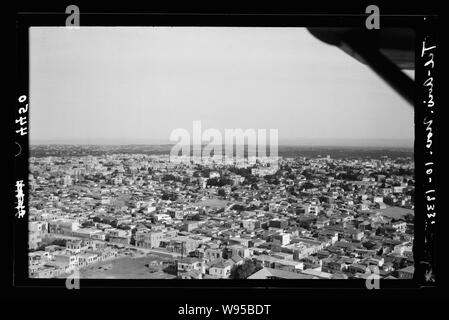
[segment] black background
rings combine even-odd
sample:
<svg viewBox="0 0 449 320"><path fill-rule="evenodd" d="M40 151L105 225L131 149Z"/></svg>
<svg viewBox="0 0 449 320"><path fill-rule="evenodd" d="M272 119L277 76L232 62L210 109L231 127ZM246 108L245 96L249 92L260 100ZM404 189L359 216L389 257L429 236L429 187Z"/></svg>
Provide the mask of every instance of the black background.
<svg viewBox="0 0 449 320"><path fill-rule="evenodd" d="M190 302L199 305L208 305L234 302L245 303L272 304L273 314L302 308L300 304L296 302L311 299L340 299L347 300L370 299L373 303L378 299L429 299L446 297L447 272L444 260L446 240L443 229L446 223L441 201L436 208L439 213L436 229L437 241L436 286L429 288L419 288L416 283L398 283L380 290L367 290L362 282L350 286L345 279L339 285L338 280L332 280L332 287L321 280L310 285L328 287L311 289L305 283L289 285L283 288L266 288L267 282L259 288L244 287L241 282L233 284L221 281L210 288L201 283L202 288L166 288L164 284L157 288L148 288L143 284L131 281L120 281L119 288L110 288L102 283L92 283L93 288L86 280L80 279L81 290L66 290L64 280L40 279L39 284L22 282L18 276L13 283L14 271L27 269L21 262L26 261L26 256L13 259L13 248L17 256L27 244L26 236L22 233L27 227L26 220L20 222L15 218L14 171L8 169L14 166L14 121L18 107L17 99L28 84L23 83L23 71L25 58L23 55L27 53L26 44L17 37L17 12L30 13L26 20L29 25L65 25L65 8L71 4L78 5L81 13L80 26L93 25L172 25L288 26L292 25L313 26L331 26L364 25L365 17L348 15L364 15L366 6L370 4L379 5L381 16L381 25L401 26L408 25L411 20L417 19L409 15L439 14L438 8L429 1L418 4L396 1L389 3L358 1L345 1L341 3L318 1L311 3L299 3L295 6L282 6L279 2L266 4L231 6L224 3L203 2L203 4L187 2L183 5L171 5L167 3L127 1L120 2L100 1L36 1L31 3L20 2L15 4L15 9L9 12L12 19L8 26L12 33L14 41L6 48L13 56L13 76L15 89L9 93L7 145L12 149L3 155L11 164L6 171L8 179L3 181L9 196L3 207L7 222L4 226L6 234L16 229L14 234L7 237L4 247L10 259L2 259L2 263L6 270L2 274L4 297L10 298L55 299L68 298L72 299L87 298L124 298L162 300L168 303L167 313L175 315L178 307ZM295 14L324 14L340 16L315 16L301 17L300 24ZM435 135L439 136L440 120L434 127ZM438 162L436 168L437 174L444 167ZM438 137L434 142L437 149L439 145ZM401 15L393 17L383 16L388 14ZM442 105L441 100L437 97L437 105ZM436 57L436 65L443 59ZM420 157L419 150L415 149L415 154ZM438 197L445 197L441 191ZM135 13L126 16L122 13ZM443 83L438 78L437 83ZM282 308L275 305L282 304ZM20 232L23 236L17 237Z"/></svg>

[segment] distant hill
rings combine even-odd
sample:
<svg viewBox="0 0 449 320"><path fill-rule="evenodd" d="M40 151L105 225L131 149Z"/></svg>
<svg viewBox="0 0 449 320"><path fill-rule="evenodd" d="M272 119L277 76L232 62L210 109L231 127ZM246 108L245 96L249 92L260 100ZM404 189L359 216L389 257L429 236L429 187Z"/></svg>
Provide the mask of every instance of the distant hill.
<svg viewBox="0 0 449 320"><path fill-rule="evenodd" d="M415 151L411 148L383 147L330 147L296 146L279 146L278 151L278 155L284 157L302 157L313 158L329 156L336 159L347 158L357 158L378 159L385 156L393 159L400 158L413 157ZM30 156L35 157L60 156L78 156L112 154L149 154L158 155L169 154L173 145L167 144L162 145L34 145L30 146Z"/></svg>

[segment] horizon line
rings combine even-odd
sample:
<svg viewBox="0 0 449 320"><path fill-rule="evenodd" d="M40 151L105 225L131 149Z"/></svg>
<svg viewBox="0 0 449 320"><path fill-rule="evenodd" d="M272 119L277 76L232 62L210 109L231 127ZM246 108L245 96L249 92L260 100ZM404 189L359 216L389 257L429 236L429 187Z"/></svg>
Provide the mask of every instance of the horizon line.
<svg viewBox="0 0 449 320"><path fill-rule="evenodd" d="M414 149L414 142L408 144L394 145L377 145L355 144L319 144L321 143L313 144L287 143L279 143L277 147L316 147L339 148L343 147L346 148L395 148ZM173 146L177 143L120 143L109 143L111 142L103 143L98 142L94 143L61 142L30 142L28 146L42 146L46 145L61 146L125 146ZM183 145L178 145L181 146L197 146L194 144L185 144ZM205 143L200 146L207 146L212 144ZM233 146L243 146L240 144L233 144ZM228 146L225 144L221 144L222 147ZM265 146L269 149L271 147L268 145ZM213 145L211 146L220 146L219 144ZM246 143L244 146L247 147Z"/></svg>

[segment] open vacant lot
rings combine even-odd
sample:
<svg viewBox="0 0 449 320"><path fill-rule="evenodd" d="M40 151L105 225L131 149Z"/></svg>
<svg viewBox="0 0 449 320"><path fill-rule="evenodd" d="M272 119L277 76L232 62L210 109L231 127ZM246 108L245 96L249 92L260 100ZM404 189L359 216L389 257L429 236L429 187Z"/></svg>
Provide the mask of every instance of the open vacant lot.
<svg viewBox="0 0 449 320"><path fill-rule="evenodd" d="M155 255L139 258L132 258L126 257L90 266L80 271L80 278L107 279L170 279L176 277L163 271L163 270L168 264L170 260L159 257Z"/></svg>
<svg viewBox="0 0 449 320"><path fill-rule="evenodd" d="M414 215L414 210L391 206L384 209L378 210L380 211L382 215L387 216L385 217L395 218L397 219L407 215L407 214L411 214Z"/></svg>

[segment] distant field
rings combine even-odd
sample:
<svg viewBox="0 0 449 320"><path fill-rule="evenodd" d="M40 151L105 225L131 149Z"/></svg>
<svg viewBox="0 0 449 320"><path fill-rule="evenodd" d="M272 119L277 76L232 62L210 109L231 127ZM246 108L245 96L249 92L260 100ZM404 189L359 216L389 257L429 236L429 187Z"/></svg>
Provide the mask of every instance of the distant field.
<svg viewBox="0 0 449 320"><path fill-rule="evenodd" d="M212 208L222 208L226 207L226 206L229 201L220 199L208 199L194 203L195 206L208 206Z"/></svg>
<svg viewBox="0 0 449 320"><path fill-rule="evenodd" d="M381 212L381 214L387 217L394 218L400 218L408 214L410 214L414 215L414 210L402 208L400 207L396 207L390 206L392 207L388 207L385 209L377 210Z"/></svg>
<svg viewBox="0 0 449 320"><path fill-rule="evenodd" d="M80 278L103 279L171 279L176 277L166 273L161 270L166 266L161 263L165 259L155 256L150 257L138 258L121 258L111 261L107 261L103 263L88 267L80 271ZM102 270L98 267L112 265L112 268L108 270ZM145 265L150 264L152 269L157 271L152 273L148 267Z"/></svg>

